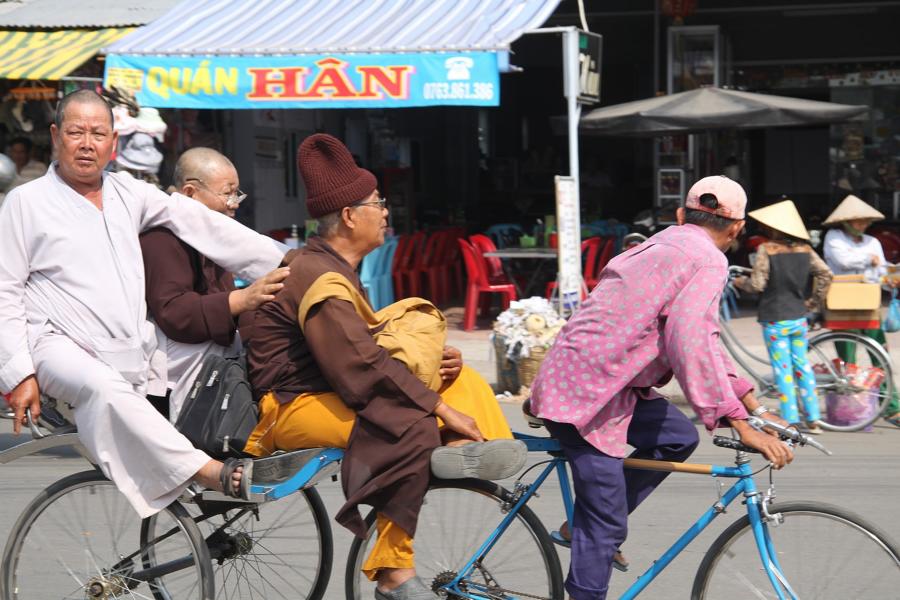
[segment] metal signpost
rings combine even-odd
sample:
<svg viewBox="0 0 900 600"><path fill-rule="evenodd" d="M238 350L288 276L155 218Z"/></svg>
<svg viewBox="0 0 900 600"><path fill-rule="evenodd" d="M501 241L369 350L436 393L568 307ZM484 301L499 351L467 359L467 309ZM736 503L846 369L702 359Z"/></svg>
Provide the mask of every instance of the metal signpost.
<svg viewBox="0 0 900 600"><path fill-rule="evenodd" d="M556 27L536 30L528 33L562 33L564 92L567 104L569 160L569 173L568 177L556 176L555 181L559 259L557 280L558 284L558 309L561 314L569 314L580 304L582 290L584 286L581 269L578 128L582 104L593 104L600 101L601 76L602 36L584 31L574 27Z"/></svg>

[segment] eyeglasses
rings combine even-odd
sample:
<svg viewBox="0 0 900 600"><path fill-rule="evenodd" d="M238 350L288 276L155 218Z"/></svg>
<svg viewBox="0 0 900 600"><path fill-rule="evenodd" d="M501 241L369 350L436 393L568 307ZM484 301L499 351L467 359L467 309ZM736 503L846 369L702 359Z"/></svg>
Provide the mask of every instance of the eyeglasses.
<svg viewBox="0 0 900 600"><path fill-rule="evenodd" d="M376 200L371 201L359 202L352 205L353 207L364 206L371 206L375 207L379 209L384 209L387 203L387 199L383 197Z"/></svg>
<svg viewBox="0 0 900 600"><path fill-rule="evenodd" d="M199 183L208 191L224 199L226 203L226 207L230 209L236 209L249 195L245 193L242 190L238 189L231 193L215 192L209 188L209 187L205 182L198 178L188 178L184 181L195 181Z"/></svg>

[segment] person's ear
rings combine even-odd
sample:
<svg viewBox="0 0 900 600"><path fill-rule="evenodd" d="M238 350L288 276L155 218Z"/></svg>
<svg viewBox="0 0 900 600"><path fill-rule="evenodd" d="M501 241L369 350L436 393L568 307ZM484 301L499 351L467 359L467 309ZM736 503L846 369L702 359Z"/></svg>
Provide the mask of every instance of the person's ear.
<svg viewBox="0 0 900 600"><path fill-rule="evenodd" d="M743 229L745 224L745 220L741 219L743 220L739 220L732 224L730 234L730 239L737 239Z"/></svg>
<svg viewBox="0 0 900 600"><path fill-rule="evenodd" d="M197 189L193 184L187 183L181 188L180 193L188 197L193 198L197 190Z"/></svg>
<svg viewBox="0 0 900 600"><path fill-rule="evenodd" d="M350 229L355 229L355 223L353 220L353 216L354 212L353 208L348 206L343 208L341 214L341 219L346 227Z"/></svg>
<svg viewBox="0 0 900 600"><path fill-rule="evenodd" d="M685 224L685 209L682 207L678 207L676 210L676 221L679 226Z"/></svg>

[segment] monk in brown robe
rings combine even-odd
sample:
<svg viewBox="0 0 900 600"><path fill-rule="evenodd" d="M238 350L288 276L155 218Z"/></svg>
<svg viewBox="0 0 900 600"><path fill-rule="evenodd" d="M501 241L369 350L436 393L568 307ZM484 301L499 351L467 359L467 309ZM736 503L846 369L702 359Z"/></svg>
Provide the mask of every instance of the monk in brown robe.
<svg viewBox="0 0 900 600"><path fill-rule="evenodd" d="M139 235L145 271L146 298L149 315L156 326L158 346L151 363L152 376L149 389L151 402L174 422L206 355L212 353L236 357L241 351L242 341L237 332L240 315L249 317L253 309L272 299L290 270L286 267L278 268L240 291L235 288L233 275L178 238L166 228L158 227ZM174 175L175 190L196 200L211 210L233 218L238 205L247 196L240 191L237 171L229 159L211 148L192 148L183 153L176 164ZM246 336L246 329L242 324L242 335Z"/></svg>
<svg viewBox="0 0 900 600"><path fill-rule="evenodd" d="M255 313L253 340L247 355L251 382L260 401L260 424L244 450L260 456L279 450L325 446L347 448L342 467L342 484L347 501L335 518L361 538L367 531L356 506L362 502L376 507L378 538L362 570L377 583L375 595L379 600L434 599L434 594L415 574L412 544L418 515L432 470L438 478L473 477L500 479L518 472L525 460L525 444L511 439L511 432L488 385L474 370L462 365L458 351L442 347L447 325L439 311L423 299L406 299L373 314L356 271L363 257L384 242L388 211L385 200L379 196L375 176L355 164L349 150L338 140L322 133L307 138L299 148L298 163L307 191L307 209L318 221L318 237L311 238L292 263L283 291ZM426 323L422 330L408 336L404 331L390 330L397 312Z"/></svg>

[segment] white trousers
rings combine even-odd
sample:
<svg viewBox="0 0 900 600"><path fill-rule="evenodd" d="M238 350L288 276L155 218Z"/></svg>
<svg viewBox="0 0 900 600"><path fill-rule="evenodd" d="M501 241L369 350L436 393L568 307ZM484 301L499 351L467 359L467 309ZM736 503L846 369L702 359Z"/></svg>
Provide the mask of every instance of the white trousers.
<svg viewBox="0 0 900 600"><path fill-rule="evenodd" d="M40 337L34 345L32 355L39 385L43 393L72 405L80 439L105 476L112 480L142 518L150 517L178 498L191 481L192 476L211 459L196 448L146 400L142 390L126 380L119 373L84 350L62 334L47 334Z"/></svg>

